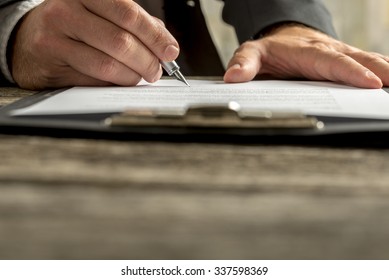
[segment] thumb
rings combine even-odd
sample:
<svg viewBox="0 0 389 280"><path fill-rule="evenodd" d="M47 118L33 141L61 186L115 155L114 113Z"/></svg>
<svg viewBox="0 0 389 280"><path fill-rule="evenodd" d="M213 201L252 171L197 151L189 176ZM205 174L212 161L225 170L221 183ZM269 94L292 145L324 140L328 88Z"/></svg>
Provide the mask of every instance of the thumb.
<svg viewBox="0 0 389 280"><path fill-rule="evenodd" d="M230 61L228 65L227 70L224 76L224 81L227 83L234 83L247 82L253 80L260 70L261 66L261 55L258 47L257 47L252 43L246 43L241 46L235 53L233 57Z"/></svg>

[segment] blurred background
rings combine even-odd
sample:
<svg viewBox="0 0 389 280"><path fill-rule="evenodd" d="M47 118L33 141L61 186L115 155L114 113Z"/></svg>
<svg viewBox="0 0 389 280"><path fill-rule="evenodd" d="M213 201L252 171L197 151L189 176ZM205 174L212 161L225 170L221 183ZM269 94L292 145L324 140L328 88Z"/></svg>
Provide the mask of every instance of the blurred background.
<svg viewBox="0 0 389 280"><path fill-rule="evenodd" d="M332 14L336 30L340 39L356 47L366 50L378 52L389 55L389 0L324 0L324 2ZM222 57L224 63L226 64L234 51L238 45L233 29L222 22L221 15L222 1L201 0L203 9L205 14L215 42Z"/></svg>

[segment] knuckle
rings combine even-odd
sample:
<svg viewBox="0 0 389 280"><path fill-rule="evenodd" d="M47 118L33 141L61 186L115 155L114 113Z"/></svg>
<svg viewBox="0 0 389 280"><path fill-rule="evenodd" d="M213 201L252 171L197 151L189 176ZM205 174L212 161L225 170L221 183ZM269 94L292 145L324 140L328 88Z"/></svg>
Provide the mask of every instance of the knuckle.
<svg viewBox="0 0 389 280"><path fill-rule="evenodd" d="M41 18L44 24L51 24L55 23L58 19L63 18L67 19L70 15L66 6L66 3L61 1L45 1L43 7L42 11Z"/></svg>
<svg viewBox="0 0 389 280"><path fill-rule="evenodd" d="M337 52L337 53L334 54L334 59L340 63L342 63L346 62L350 60L350 57L342 53Z"/></svg>
<svg viewBox="0 0 389 280"><path fill-rule="evenodd" d="M371 52L367 52L360 50L355 50L352 52L345 53L349 56L362 63L363 64L379 64L383 62L381 61L386 61L387 58L377 53Z"/></svg>
<svg viewBox="0 0 389 280"><path fill-rule="evenodd" d="M165 33L162 27L160 26L156 26L152 36L153 36L153 40L156 42L164 42L165 40Z"/></svg>
<svg viewBox="0 0 389 280"><path fill-rule="evenodd" d="M113 79L112 78L116 75L116 60L109 56L104 56L99 62L99 64L97 68L98 73L100 77L100 79L108 81Z"/></svg>
<svg viewBox="0 0 389 280"><path fill-rule="evenodd" d="M313 44L315 45L307 44L309 45L304 45L299 49L298 53L301 58L304 58L304 60L313 61L313 63L317 68L321 67L323 63L331 61L337 61L341 59L342 59L340 53L336 51L329 49L325 45L319 44Z"/></svg>
<svg viewBox="0 0 389 280"><path fill-rule="evenodd" d="M246 57L244 52L240 50L236 51L234 54L234 58L239 59L245 59Z"/></svg>
<svg viewBox="0 0 389 280"><path fill-rule="evenodd" d="M257 54L257 56L260 51L261 53L261 45L256 42L252 41L248 41L244 43L234 52L235 57L236 56L245 56L248 54Z"/></svg>
<svg viewBox="0 0 389 280"><path fill-rule="evenodd" d="M128 26L139 25L141 14L140 8L136 3L132 2L128 3L126 0L121 6L120 4L121 18L121 22L126 26Z"/></svg>
<svg viewBox="0 0 389 280"><path fill-rule="evenodd" d="M156 21L153 21L148 33L146 34L147 36L146 40L151 43L151 46L154 47L165 49L168 45L173 44L174 44L174 40L171 36L170 34L164 26L160 24Z"/></svg>
<svg viewBox="0 0 389 280"><path fill-rule="evenodd" d="M153 17L156 22L160 25L165 28L166 26L164 22L165 21L163 21L157 17Z"/></svg>
<svg viewBox="0 0 389 280"><path fill-rule="evenodd" d="M159 62L157 58L153 58L151 62L148 63L144 69L144 73L147 73L147 77L154 78L157 73L158 73L159 69Z"/></svg>
<svg viewBox="0 0 389 280"><path fill-rule="evenodd" d="M254 42L250 41L246 41L248 42L244 42L241 46L241 49L249 48L253 48L254 46Z"/></svg>
<svg viewBox="0 0 389 280"><path fill-rule="evenodd" d="M130 36L130 34L126 32L120 30L114 35L111 43L113 50L117 53L122 56L126 56L130 54L134 47L134 38Z"/></svg>
<svg viewBox="0 0 389 280"><path fill-rule="evenodd" d="M166 32L163 26L162 26L156 22L155 22L152 28L147 34L148 38L147 37L146 41L150 42L152 47L160 47L162 48L168 44L169 44L169 40L167 39Z"/></svg>
<svg viewBox="0 0 389 280"><path fill-rule="evenodd" d="M323 54L328 53L328 54L332 53L336 53L335 52L331 50L324 44L311 44L313 45L302 46L301 50L302 54L307 53L318 54L316 55Z"/></svg>
<svg viewBox="0 0 389 280"><path fill-rule="evenodd" d="M252 50L259 50L257 49L261 47L262 42L258 41L248 41L242 44L242 49L245 50L245 49Z"/></svg>
<svg viewBox="0 0 389 280"><path fill-rule="evenodd" d="M325 51L337 49L337 48L333 43L329 44L328 43L321 40L312 40L308 42L309 46L308 49L310 46L313 50L314 49L321 51Z"/></svg>
<svg viewBox="0 0 389 280"><path fill-rule="evenodd" d="M340 71L343 67L345 65L349 63L350 62L350 58L346 55L341 53L337 53L333 54L333 59L334 63L330 63L328 67L329 67L329 75L331 75L332 79L337 79L334 77L338 76L341 71Z"/></svg>
<svg viewBox="0 0 389 280"><path fill-rule="evenodd" d="M174 44L170 37L169 36L166 32L166 29L161 25L156 22L155 22L154 26L149 31L146 35L148 37L144 40L148 43L148 47L153 50L155 50L162 53L169 45Z"/></svg>
<svg viewBox="0 0 389 280"><path fill-rule="evenodd" d="M252 52L248 52L247 50L249 49L242 48L237 50L236 50L234 54L233 59L234 61L238 61L244 63L249 63L252 59ZM257 51L255 51L255 54L257 54Z"/></svg>
<svg viewBox="0 0 389 280"><path fill-rule="evenodd" d="M382 59L386 60L384 59L386 58L381 58L380 56L372 54L368 54L367 59L368 63L377 64L382 62Z"/></svg>

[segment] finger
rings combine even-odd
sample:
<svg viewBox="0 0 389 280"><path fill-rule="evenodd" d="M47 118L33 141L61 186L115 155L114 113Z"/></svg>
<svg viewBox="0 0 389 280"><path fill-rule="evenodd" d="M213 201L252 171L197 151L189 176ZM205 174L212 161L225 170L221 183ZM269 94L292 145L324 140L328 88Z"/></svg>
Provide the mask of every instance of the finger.
<svg viewBox="0 0 389 280"><path fill-rule="evenodd" d="M230 61L226 72L224 76L224 81L228 83L234 83L245 82L253 80L260 70L261 66L261 54L258 47L255 47L253 44L247 43L241 46L235 53L233 57Z"/></svg>
<svg viewBox="0 0 389 280"><path fill-rule="evenodd" d="M165 28L166 26L164 22L165 21L163 21L157 17L154 17L153 15L154 21L155 19L157 23L161 25L161 26Z"/></svg>
<svg viewBox="0 0 389 280"><path fill-rule="evenodd" d="M110 56L83 43L69 39L61 41L61 52L58 54L64 63L68 65L76 71L95 79L123 86L133 86L139 83L141 76L118 61ZM70 53L73 55L68 55Z"/></svg>
<svg viewBox="0 0 389 280"><path fill-rule="evenodd" d="M67 66L62 69L56 71L61 74L51 78L47 82L46 80L43 86L38 89L48 88L46 87L56 88L60 87L79 86L106 86L115 85L112 83L96 79L76 71L72 67Z"/></svg>
<svg viewBox="0 0 389 280"><path fill-rule="evenodd" d="M56 63L54 64L50 63L46 63L43 60L42 63L32 71L24 74L25 78L16 80L17 84L22 88L33 90L42 90L46 88L55 88L73 86L105 86L112 85L112 83L95 79L91 77L76 71L68 65ZM19 71L17 76L24 75Z"/></svg>
<svg viewBox="0 0 389 280"><path fill-rule="evenodd" d="M382 80L383 84L387 86L389 85L389 58L386 57L382 55L371 53L360 51L361 52L356 52L349 54L350 56L361 64L369 69Z"/></svg>
<svg viewBox="0 0 389 280"><path fill-rule="evenodd" d="M108 20L133 34L157 56L160 60L167 61L172 61L178 57L179 51L178 43L170 33L150 15L146 11L133 1L127 0L99 1L97 5L95 0L82 0L83 3L88 10Z"/></svg>
<svg viewBox="0 0 389 280"><path fill-rule="evenodd" d="M41 90L49 88L57 88L75 86L109 86L114 84L107 82L95 79L78 72L68 66L64 67L60 69L56 69L56 76L45 77L41 75L37 77L29 75L30 79L28 80L24 80L17 83L19 87L28 89L33 90Z"/></svg>
<svg viewBox="0 0 389 280"><path fill-rule="evenodd" d="M370 52L370 54L374 55L383 59L384 61L389 62L389 57L385 55L378 53L374 52Z"/></svg>
<svg viewBox="0 0 389 280"><path fill-rule="evenodd" d="M63 86L62 84L61 87L74 86L94 86L98 87L107 86L112 86L116 84L114 84L109 82L98 80L75 71L73 69L69 69L69 74L67 74L65 79L64 79L59 83L56 84L58 85L63 82Z"/></svg>
<svg viewBox="0 0 389 280"><path fill-rule="evenodd" d="M382 80L368 69L349 56L339 52L333 51L324 51L320 50L315 53L311 53L306 59L311 60L307 64L313 63L313 67L304 67L303 64L301 70L305 75L307 77L313 79L326 79L331 81L340 82L363 88L382 88Z"/></svg>
<svg viewBox="0 0 389 280"><path fill-rule="evenodd" d="M76 19L69 21L70 28L75 32L73 36L78 40L82 41L91 46L109 55L136 72L148 82L154 82L160 79L162 72L159 60L155 55L134 36L128 32L114 24L88 12L86 12L82 19ZM78 26L82 22L83 27Z"/></svg>

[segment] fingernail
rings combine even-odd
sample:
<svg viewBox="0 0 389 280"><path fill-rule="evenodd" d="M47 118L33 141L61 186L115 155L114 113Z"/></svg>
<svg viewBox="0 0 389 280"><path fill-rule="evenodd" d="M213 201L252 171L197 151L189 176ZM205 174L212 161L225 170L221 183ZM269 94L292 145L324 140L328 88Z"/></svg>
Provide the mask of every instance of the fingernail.
<svg viewBox="0 0 389 280"><path fill-rule="evenodd" d="M381 79L376 75L372 72L367 70L366 75L369 80L371 80L372 84L369 85L370 87L375 88L381 88L383 85L383 83Z"/></svg>
<svg viewBox="0 0 389 280"><path fill-rule="evenodd" d="M366 76L370 79L374 79L375 80L379 79L374 73L370 71L366 71Z"/></svg>
<svg viewBox="0 0 389 280"><path fill-rule="evenodd" d="M233 71L236 70L240 70L242 68L240 64L235 64L230 67L229 67L227 71L227 75L226 77L228 82L237 83L235 82L240 82L241 78L241 73L238 71Z"/></svg>
<svg viewBox="0 0 389 280"><path fill-rule="evenodd" d="M176 46L172 45L170 45L166 48L165 53L165 57L166 61L171 61L175 60L178 56L179 54L179 50Z"/></svg>
<svg viewBox="0 0 389 280"><path fill-rule="evenodd" d="M241 65L239 64L235 64L228 69L233 70L237 70L241 69Z"/></svg>

